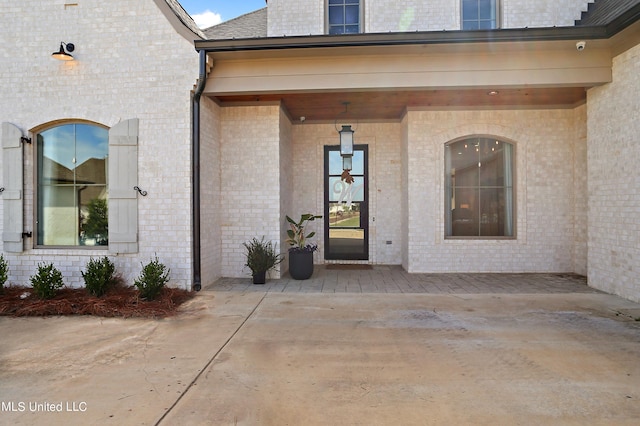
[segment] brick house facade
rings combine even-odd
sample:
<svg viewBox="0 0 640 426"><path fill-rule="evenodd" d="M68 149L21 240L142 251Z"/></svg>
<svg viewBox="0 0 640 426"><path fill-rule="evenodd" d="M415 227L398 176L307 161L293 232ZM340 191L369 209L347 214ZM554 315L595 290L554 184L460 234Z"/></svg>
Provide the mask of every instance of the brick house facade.
<svg viewBox="0 0 640 426"><path fill-rule="evenodd" d="M356 2L357 33L328 35L334 23L325 0L269 0L265 8L201 32L175 0L94 2L47 3L29 1L0 7L6 40L16 40L3 59L2 85L6 88L0 107L4 141L18 134L34 138L58 123L78 122L95 124L117 134L124 126L135 147L119 155L120 134L109 138L109 209L124 212L110 217L108 247L60 247L37 243L41 231L37 142L22 146L21 224L15 222L16 201L2 200L4 235L18 225L31 234L15 242L5 237L4 254L11 266L10 282L25 282L39 261L52 261L61 268L69 285L82 285L80 272L89 257L109 254L130 281L143 263L155 254L172 269L172 286L208 285L219 277L246 277L242 242L261 235L286 249L286 217L311 212L325 216L310 226L319 235L315 263L401 264L408 272L574 272L587 275L591 286L640 302L640 286L634 272L640 268L638 136L640 38L639 1L496 1L489 30L464 30L469 2L459 0L409 1L368 0ZM343 185L329 171L338 141L338 123L353 125L355 141L366 161L362 198L348 208L360 219L359 226L341 226L329 186ZM499 183L466 185L460 159L475 146L480 180L494 163ZM74 62L58 62L49 57L61 41L75 43ZM358 259L341 253L337 242L367 240ZM471 211L469 219L458 219L455 209ZM493 160L491 142L501 151L499 163ZM138 170L118 184L133 163ZM147 196L128 188L133 181ZM1 161L4 171L16 162ZM462 222L473 231L459 231Z"/></svg>

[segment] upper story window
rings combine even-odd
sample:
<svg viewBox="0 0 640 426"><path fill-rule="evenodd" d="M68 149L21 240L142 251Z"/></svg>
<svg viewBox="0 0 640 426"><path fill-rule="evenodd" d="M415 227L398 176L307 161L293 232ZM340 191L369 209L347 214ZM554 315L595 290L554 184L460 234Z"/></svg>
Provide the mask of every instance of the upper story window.
<svg viewBox="0 0 640 426"><path fill-rule="evenodd" d="M462 0L462 30L482 30L498 28L497 14L497 4L498 0Z"/></svg>
<svg viewBox="0 0 640 426"><path fill-rule="evenodd" d="M360 32L361 18L361 0L328 0L328 30L329 34L351 34Z"/></svg>
<svg viewBox="0 0 640 426"><path fill-rule="evenodd" d="M37 134L37 244L43 246L99 246L108 244L108 218L107 211L108 189L108 161L109 139L107 129L96 125L81 123L69 123L49 128Z"/></svg>
<svg viewBox="0 0 640 426"><path fill-rule="evenodd" d="M446 230L445 237L514 237L514 177L514 146L510 143L488 138L469 138L448 144L445 148L445 175L446 191L445 204Z"/></svg>

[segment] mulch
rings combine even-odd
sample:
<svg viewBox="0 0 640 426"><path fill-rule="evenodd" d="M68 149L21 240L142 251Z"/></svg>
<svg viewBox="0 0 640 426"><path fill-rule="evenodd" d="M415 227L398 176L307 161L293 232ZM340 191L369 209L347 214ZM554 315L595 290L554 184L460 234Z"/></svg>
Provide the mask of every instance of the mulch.
<svg viewBox="0 0 640 426"><path fill-rule="evenodd" d="M151 301L141 299L136 288L119 285L111 289L101 297L91 296L85 288L78 289L64 288L59 290L54 298L46 300L37 298L30 287L23 287L15 286L5 287L0 294L0 316L22 317L27 316L89 315L102 317L143 318L166 318L176 314L180 305L194 297L195 293L187 290L165 287L157 298Z"/></svg>

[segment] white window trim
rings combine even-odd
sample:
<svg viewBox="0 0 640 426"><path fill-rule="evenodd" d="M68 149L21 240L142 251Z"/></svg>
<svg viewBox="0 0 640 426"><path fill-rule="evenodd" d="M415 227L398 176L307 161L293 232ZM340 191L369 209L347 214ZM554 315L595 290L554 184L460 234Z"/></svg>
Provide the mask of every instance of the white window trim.
<svg viewBox="0 0 640 426"><path fill-rule="evenodd" d="M364 15L365 9L364 4L366 0L359 0L359 29L358 34L365 33L365 25L364 21L365 13ZM329 17L329 0L325 0L324 12L325 16L325 35L329 35L330 28Z"/></svg>
<svg viewBox="0 0 640 426"><path fill-rule="evenodd" d="M500 0L495 0L496 6L495 4L496 10L496 24L495 29L501 29L502 27L502 1ZM463 11L463 0L460 0L459 4L460 10L459 16L460 20L460 28L462 31L464 22ZM478 30L481 31L483 30Z"/></svg>

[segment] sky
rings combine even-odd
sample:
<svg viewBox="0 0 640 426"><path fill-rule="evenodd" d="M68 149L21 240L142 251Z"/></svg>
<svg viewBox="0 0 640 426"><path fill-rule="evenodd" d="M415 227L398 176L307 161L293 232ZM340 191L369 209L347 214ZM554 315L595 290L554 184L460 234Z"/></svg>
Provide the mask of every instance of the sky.
<svg viewBox="0 0 640 426"><path fill-rule="evenodd" d="M262 8L266 6L265 0L178 0L183 8L189 13L200 28L206 28L242 15Z"/></svg>

